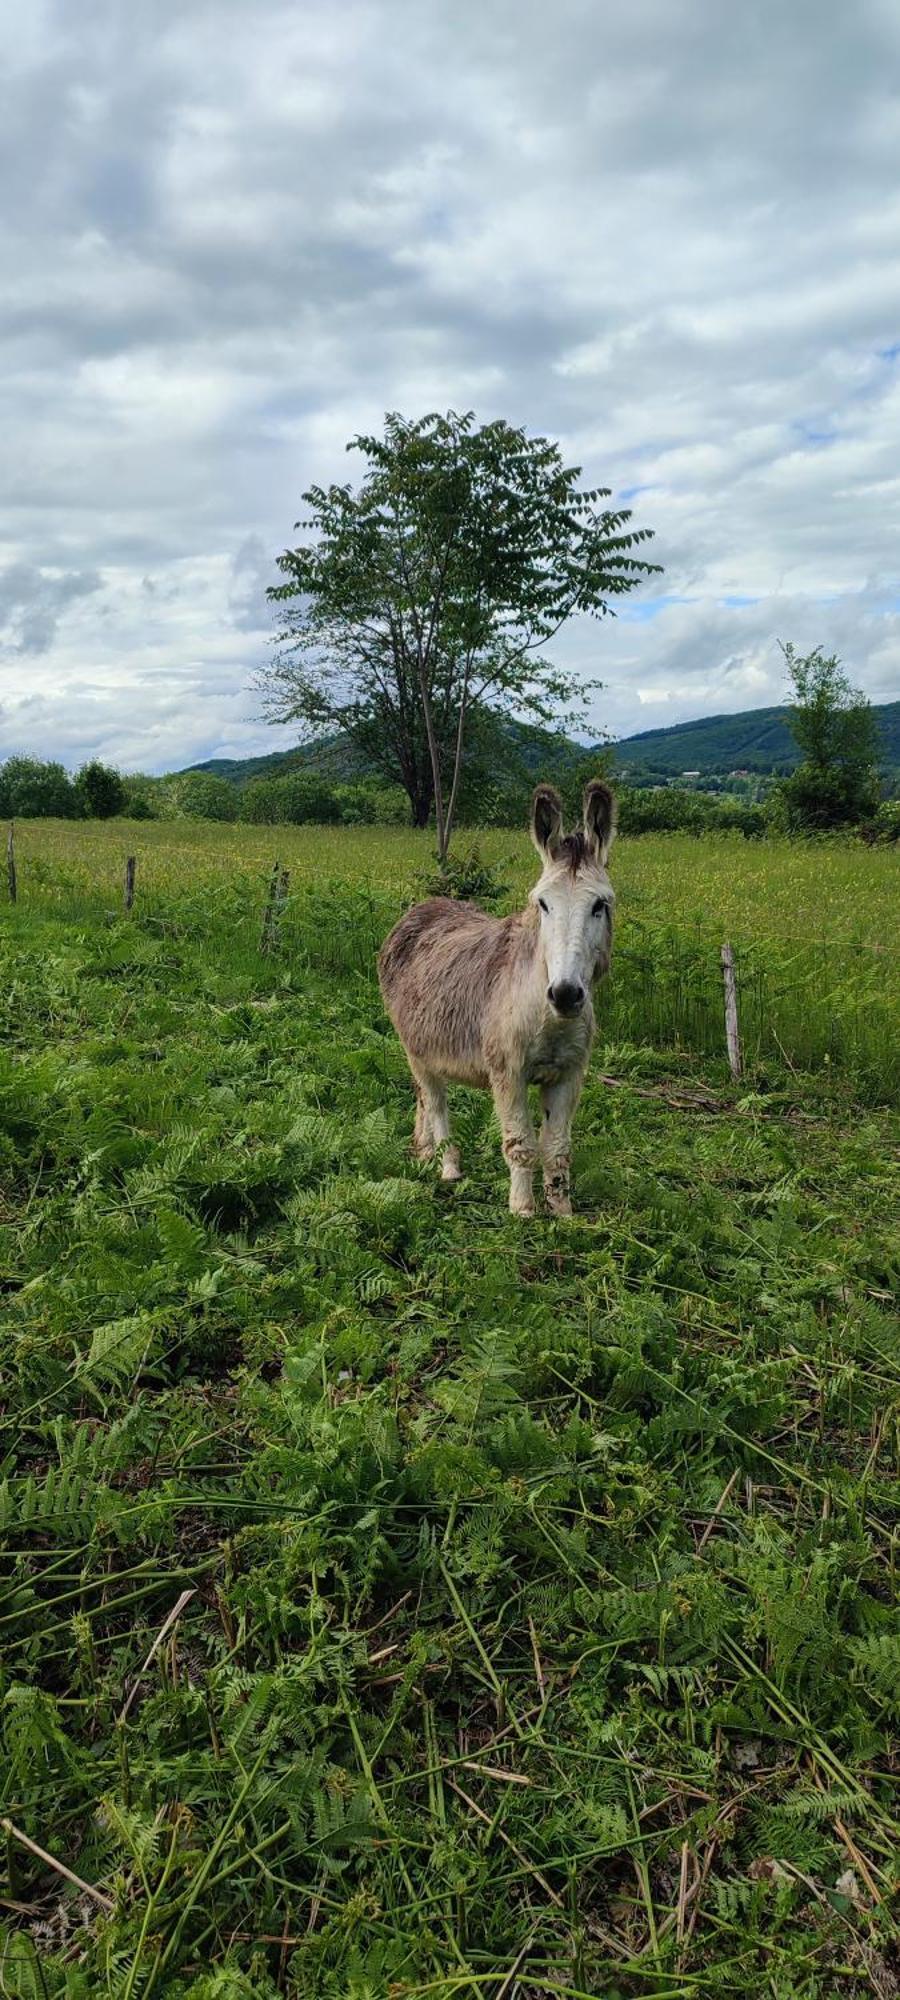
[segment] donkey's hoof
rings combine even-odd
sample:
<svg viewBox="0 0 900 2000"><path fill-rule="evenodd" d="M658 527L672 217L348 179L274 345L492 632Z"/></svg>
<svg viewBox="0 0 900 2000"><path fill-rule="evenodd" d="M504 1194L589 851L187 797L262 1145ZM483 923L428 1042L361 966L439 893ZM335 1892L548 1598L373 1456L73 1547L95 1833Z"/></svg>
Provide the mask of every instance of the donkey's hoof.
<svg viewBox="0 0 900 2000"><path fill-rule="evenodd" d="M571 1218L574 1210L570 1199L563 1200L549 1200L547 1205L550 1216L556 1218Z"/></svg>
<svg viewBox="0 0 900 2000"><path fill-rule="evenodd" d="M441 1165L441 1179L445 1182L457 1182L463 1178L462 1171L458 1156L450 1153L445 1153Z"/></svg>
<svg viewBox="0 0 900 2000"><path fill-rule="evenodd" d="M532 1218L535 1214L535 1205L533 1200L520 1198L515 1200L510 1200L509 1209L512 1215L522 1218Z"/></svg>

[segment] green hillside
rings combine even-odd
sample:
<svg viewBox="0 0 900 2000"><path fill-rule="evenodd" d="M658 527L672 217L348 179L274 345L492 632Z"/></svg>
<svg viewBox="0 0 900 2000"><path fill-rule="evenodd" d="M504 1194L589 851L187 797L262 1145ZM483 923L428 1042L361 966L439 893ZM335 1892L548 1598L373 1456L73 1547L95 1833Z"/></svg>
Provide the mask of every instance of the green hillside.
<svg viewBox="0 0 900 2000"><path fill-rule="evenodd" d="M784 706L751 710L732 715L718 715L638 733L619 740L614 747L619 776L679 777L686 771L721 776L737 770L768 774L793 768L799 756L787 723L788 709ZM343 739L333 736L312 744L242 759L210 759L188 768L218 775L240 787L252 778L282 775L296 768L311 767L338 783L366 775L366 766ZM584 761L591 749L567 738L510 720L506 726L515 758L540 777L572 760ZM900 771L900 701L874 706L882 737L884 766L888 771Z"/></svg>
<svg viewBox="0 0 900 2000"><path fill-rule="evenodd" d="M787 722L788 707L782 706L703 718L665 728L641 732L619 741L616 746L617 767L621 772L653 771L668 777L690 770L723 775L738 769L762 773L792 768L798 761L798 752ZM881 732L885 765L892 769L900 767L900 701L874 707Z"/></svg>

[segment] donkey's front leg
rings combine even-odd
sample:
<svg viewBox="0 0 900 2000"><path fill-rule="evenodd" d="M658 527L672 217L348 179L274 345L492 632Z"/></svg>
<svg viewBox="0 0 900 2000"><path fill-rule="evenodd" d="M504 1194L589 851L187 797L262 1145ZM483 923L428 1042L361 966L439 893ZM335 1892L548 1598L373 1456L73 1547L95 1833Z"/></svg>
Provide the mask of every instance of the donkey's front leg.
<svg viewBox="0 0 900 2000"><path fill-rule="evenodd" d="M505 1071L492 1073L490 1080L502 1136L502 1150L510 1171L510 1187L509 1206L512 1213L527 1217L534 1214L533 1175L537 1157L537 1148L524 1075Z"/></svg>
<svg viewBox="0 0 900 2000"><path fill-rule="evenodd" d="M545 1197L550 1213L561 1216L572 1216L570 1192L571 1122L581 1093L584 1071L577 1070L568 1073L558 1082L541 1088L542 1113L541 1148Z"/></svg>

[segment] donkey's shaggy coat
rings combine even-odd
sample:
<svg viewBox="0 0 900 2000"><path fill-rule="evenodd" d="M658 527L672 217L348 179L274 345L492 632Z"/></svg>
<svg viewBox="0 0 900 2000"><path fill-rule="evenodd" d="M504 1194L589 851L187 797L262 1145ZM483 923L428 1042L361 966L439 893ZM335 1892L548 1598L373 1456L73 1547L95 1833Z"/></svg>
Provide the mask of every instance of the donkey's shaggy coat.
<svg viewBox="0 0 900 2000"><path fill-rule="evenodd" d="M540 1147L548 1206L556 1214L570 1214L570 1123L580 1093L595 1026L589 988L609 967L614 897L605 866L614 830L614 801L607 785L595 780L584 793L584 826L564 836L559 796L549 787L537 788L530 827L544 866L525 911L498 920L470 905L439 897L412 908L389 934L379 957L379 978L387 1009L404 1046L416 1086L418 1106L413 1147L422 1158L441 1150L444 1179L459 1178L459 1156L449 1139L446 1086L449 1079L492 1089L511 1175L510 1207L519 1214L533 1213L533 1171L538 1152L527 1096L529 1084L540 1087L543 1115Z"/></svg>

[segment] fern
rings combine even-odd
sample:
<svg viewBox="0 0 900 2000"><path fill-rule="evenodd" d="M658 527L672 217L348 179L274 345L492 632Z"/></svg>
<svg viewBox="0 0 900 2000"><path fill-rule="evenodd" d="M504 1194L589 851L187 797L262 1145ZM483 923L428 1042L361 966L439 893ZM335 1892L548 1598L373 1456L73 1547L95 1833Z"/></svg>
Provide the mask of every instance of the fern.
<svg viewBox="0 0 900 2000"><path fill-rule="evenodd" d="M140 1313L95 1327L88 1353L81 1365L81 1373L102 1383L119 1383L134 1379L144 1365L158 1329L158 1324L151 1315Z"/></svg>

